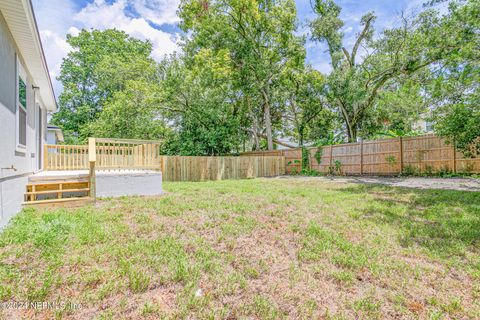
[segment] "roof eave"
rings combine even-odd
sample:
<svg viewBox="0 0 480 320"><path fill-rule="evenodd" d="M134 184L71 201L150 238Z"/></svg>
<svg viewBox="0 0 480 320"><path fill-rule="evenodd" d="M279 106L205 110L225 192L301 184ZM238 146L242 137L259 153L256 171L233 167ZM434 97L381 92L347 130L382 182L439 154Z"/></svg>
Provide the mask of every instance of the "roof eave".
<svg viewBox="0 0 480 320"><path fill-rule="evenodd" d="M37 22L33 8L32 0L23 0L28 2L27 9L28 7L30 17L33 22L34 28L34 35L36 39L37 44L41 53L41 58L42 62L48 81L48 91L51 96L49 100L53 100L45 105L47 110L53 112L57 111L58 107L56 100L55 94L50 76L48 65L46 61L45 54L42 43Z"/></svg>
<svg viewBox="0 0 480 320"><path fill-rule="evenodd" d="M41 40L31 1L32 0L2 0L0 3L0 8L10 31L17 46L19 52L23 58L26 68L33 79L33 85L39 87L39 93L42 101L48 111L56 111L57 107L56 100Z"/></svg>

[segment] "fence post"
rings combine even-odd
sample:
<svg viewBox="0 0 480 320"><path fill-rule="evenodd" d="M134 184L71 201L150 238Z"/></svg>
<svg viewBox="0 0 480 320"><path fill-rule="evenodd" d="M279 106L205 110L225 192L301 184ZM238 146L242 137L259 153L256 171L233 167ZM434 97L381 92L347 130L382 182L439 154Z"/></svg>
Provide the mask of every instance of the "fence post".
<svg viewBox="0 0 480 320"><path fill-rule="evenodd" d="M457 167L456 150L456 142L454 138L452 145L453 145L453 173L457 174Z"/></svg>
<svg viewBox="0 0 480 320"><path fill-rule="evenodd" d="M311 149L309 148L307 148L308 155L309 165L309 169L311 172L312 168L312 164L311 153Z"/></svg>
<svg viewBox="0 0 480 320"><path fill-rule="evenodd" d="M403 139L400 135L399 139L400 151L400 173L401 175L404 169L403 151Z"/></svg>
<svg viewBox="0 0 480 320"><path fill-rule="evenodd" d="M360 149L361 147L360 154L360 175L363 175L363 150L364 152L363 147L363 138L360 143Z"/></svg>
<svg viewBox="0 0 480 320"><path fill-rule="evenodd" d="M333 172L332 168L333 160L333 145L330 145L330 155L328 172Z"/></svg>
<svg viewBox="0 0 480 320"><path fill-rule="evenodd" d="M96 145L95 138L89 138L88 141L89 163L89 179L90 195L93 199L93 201L96 201L96 179L95 174L96 152Z"/></svg>

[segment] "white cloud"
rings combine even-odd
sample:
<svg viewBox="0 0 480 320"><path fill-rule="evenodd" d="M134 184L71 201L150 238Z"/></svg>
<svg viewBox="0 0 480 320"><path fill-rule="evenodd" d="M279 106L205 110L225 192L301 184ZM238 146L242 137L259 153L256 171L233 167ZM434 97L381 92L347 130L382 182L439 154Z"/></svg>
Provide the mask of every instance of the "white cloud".
<svg viewBox="0 0 480 320"><path fill-rule="evenodd" d="M46 58L55 93L58 96L62 89L61 84L55 79L60 73L60 69L63 57L72 49L66 42L66 34L71 25L71 18L75 13L75 6L73 2L68 0L35 0L33 2L37 21L40 31L40 35Z"/></svg>
<svg viewBox="0 0 480 320"><path fill-rule="evenodd" d="M58 97L63 88L56 78L60 73L62 60L72 49L66 41L66 34L78 35L82 28L88 29L92 28L102 30L112 28L124 31L131 36L143 40L149 39L153 46L153 59L160 60L165 54L169 54L179 49L177 42L180 36L156 29L149 24L149 21L157 25L178 23L179 19L176 12L180 0L119 0L109 3L104 0L96 0L81 8L77 7L74 0L33 0L34 8L47 61L55 92ZM132 7L139 16L134 18L126 12Z"/></svg>
<svg viewBox="0 0 480 320"><path fill-rule="evenodd" d="M74 20L81 23L84 27L89 28L105 29L127 24L130 19L125 15L124 10L127 3L123 0L119 0L111 4L106 3L104 0L95 0L94 2L89 4L74 16Z"/></svg>
<svg viewBox="0 0 480 320"><path fill-rule="evenodd" d="M124 31L133 37L144 40L149 39L153 45L153 57L159 61L164 55L172 53L178 49L177 40L177 36L157 29L151 26L144 17L134 18L127 16L125 10L128 3L124 0L119 0L111 4L108 3L104 0L96 0L88 5L75 15L74 20L86 28L104 29L113 28Z"/></svg>
<svg viewBox="0 0 480 320"><path fill-rule="evenodd" d="M133 6L139 15L146 19L158 25L167 24L171 24L179 22L179 18L177 14L177 9L180 3L180 0L136 0L134 1L130 0L130 2Z"/></svg>
<svg viewBox="0 0 480 320"><path fill-rule="evenodd" d="M81 30L73 26L69 28L67 32L67 34L73 35L74 36L78 36L78 35L81 31Z"/></svg>

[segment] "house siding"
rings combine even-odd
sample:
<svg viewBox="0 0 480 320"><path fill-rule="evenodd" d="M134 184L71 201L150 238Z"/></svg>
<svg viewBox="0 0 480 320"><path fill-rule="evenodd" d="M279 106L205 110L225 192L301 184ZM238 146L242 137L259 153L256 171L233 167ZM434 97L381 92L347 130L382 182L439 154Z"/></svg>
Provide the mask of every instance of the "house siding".
<svg viewBox="0 0 480 320"><path fill-rule="evenodd" d="M26 184L29 175L38 169L38 138L37 134L38 126L38 108L35 103L42 105L37 93L37 98L32 86L33 80L28 70L28 66L24 63L6 23L0 11L0 126L2 133L0 141L0 168L7 168L13 166L18 170L1 169L0 174L0 229L21 209ZM16 88L17 84L16 69L16 56L26 69L27 75L26 83L27 91L26 149L20 153L17 149L16 140L17 131L16 112ZM46 110L42 107L43 130L42 144L45 144L46 132Z"/></svg>
<svg viewBox="0 0 480 320"><path fill-rule="evenodd" d="M47 140L46 140L48 144L57 144L56 134L55 131L48 131L47 134Z"/></svg>
<svg viewBox="0 0 480 320"><path fill-rule="evenodd" d="M12 42L12 40L5 21L0 11L0 84L0 103L11 112L15 113L16 110L15 105L15 83L10 80L14 79L16 74L15 65L15 48Z"/></svg>

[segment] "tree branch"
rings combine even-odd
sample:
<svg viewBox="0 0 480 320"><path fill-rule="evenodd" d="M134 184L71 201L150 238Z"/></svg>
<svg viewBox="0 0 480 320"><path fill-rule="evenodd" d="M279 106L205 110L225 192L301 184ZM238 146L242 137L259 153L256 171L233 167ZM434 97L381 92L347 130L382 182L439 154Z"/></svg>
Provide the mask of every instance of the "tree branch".
<svg viewBox="0 0 480 320"><path fill-rule="evenodd" d="M351 58L350 60L351 66L355 66L355 58L359 47L362 42L366 37L369 31L370 27L371 24L375 17L372 15L365 21L365 25L364 28L358 38L352 50Z"/></svg>
<svg viewBox="0 0 480 320"><path fill-rule="evenodd" d="M345 47L342 47L342 49L347 60L350 66L353 66L353 64L351 60L350 54L348 52Z"/></svg>

